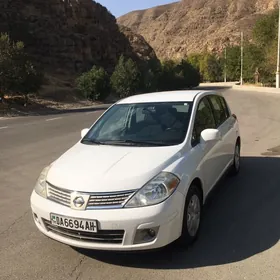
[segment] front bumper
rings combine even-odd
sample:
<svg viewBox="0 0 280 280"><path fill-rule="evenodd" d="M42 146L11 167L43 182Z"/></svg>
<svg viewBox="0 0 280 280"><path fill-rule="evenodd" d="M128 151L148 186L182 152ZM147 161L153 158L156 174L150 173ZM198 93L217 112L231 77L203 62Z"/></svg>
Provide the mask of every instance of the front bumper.
<svg viewBox="0 0 280 280"><path fill-rule="evenodd" d="M62 243L75 247L89 249L122 251L155 249L166 246L180 237L182 228L183 210L185 201L185 197L181 193L177 191L168 199L164 202L158 205L140 208L126 209L109 209L95 210L77 211L51 201L43 198L33 191L31 198L31 205L34 221L37 227L42 233L51 238ZM55 231L49 230L47 226L50 221L50 214L53 213L74 218L85 219L93 219L98 221L100 232L115 231L124 231L122 241L118 244L110 243L110 241L103 243L96 241L87 241L67 236ZM134 244L135 236L138 229L145 229L156 228L159 227L156 237L153 241L139 244ZM36 213L36 219L34 216Z"/></svg>

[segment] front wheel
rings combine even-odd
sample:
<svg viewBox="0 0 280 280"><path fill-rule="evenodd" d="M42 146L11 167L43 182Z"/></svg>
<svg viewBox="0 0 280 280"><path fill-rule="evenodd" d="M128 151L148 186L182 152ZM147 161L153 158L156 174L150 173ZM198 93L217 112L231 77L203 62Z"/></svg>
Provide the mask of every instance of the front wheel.
<svg viewBox="0 0 280 280"><path fill-rule="evenodd" d="M230 170L230 174L231 176L235 176L239 173L240 169L240 152L241 148L239 142L237 142L235 147L233 163Z"/></svg>
<svg viewBox="0 0 280 280"><path fill-rule="evenodd" d="M179 245L186 247L187 247L193 243L197 239L200 227L202 208L202 195L200 190L197 186L193 184L190 188L186 199L184 211L183 223L182 228L182 232L181 236L178 241Z"/></svg>

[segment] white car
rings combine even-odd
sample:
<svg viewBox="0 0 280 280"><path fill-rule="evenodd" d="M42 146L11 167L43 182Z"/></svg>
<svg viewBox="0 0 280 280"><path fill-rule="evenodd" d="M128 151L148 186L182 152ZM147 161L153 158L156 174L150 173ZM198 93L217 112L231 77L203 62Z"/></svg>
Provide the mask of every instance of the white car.
<svg viewBox="0 0 280 280"><path fill-rule="evenodd" d="M195 240L199 232L202 208L209 193L221 177L229 170L233 174L238 174L240 166L240 153L241 141L238 122L222 95L208 91L177 91L137 95L121 100L113 105L95 122L91 128L82 130L82 139L59 158L43 170L39 177L31 197L31 206L35 223L39 230L48 237L71 246L89 249L114 250L145 250L163 247L175 241L187 246Z"/></svg>

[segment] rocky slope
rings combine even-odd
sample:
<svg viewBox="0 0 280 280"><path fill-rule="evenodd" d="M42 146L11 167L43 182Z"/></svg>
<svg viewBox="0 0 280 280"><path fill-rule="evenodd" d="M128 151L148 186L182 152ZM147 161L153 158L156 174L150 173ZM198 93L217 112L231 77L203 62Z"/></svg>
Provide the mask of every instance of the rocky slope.
<svg viewBox="0 0 280 280"><path fill-rule="evenodd" d="M91 0L4 0L0 0L0 32L7 32L15 40L21 40L25 43L28 53L50 73L65 74L69 75L89 69L94 64L105 67L108 71L112 71L116 63L119 56L123 53L130 57L137 58L135 47L131 46L128 38L120 31L115 18L110 14L106 8ZM143 38L142 45L147 44Z"/></svg>
<svg viewBox="0 0 280 280"><path fill-rule="evenodd" d="M119 25L119 29L125 36L128 39L133 51L138 57L140 59L144 61L146 61L152 59L157 59L157 57L154 50L147 42L142 35L138 34L134 32L129 28L121 25Z"/></svg>
<svg viewBox="0 0 280 280"><path fill-rule="evenodd" d="M186 56L187 53L201 51L205 49L220 51L225 43L235 44L240 42L240 31L244 31L245 37L250 38L252 28L258 16L271 10L275 7L277 0L182 0L182 1L167 5L157 7L146 10L134 11L119 18L118 23L125 26L142 35L154 49L159 58L180 58Z"/></svg>

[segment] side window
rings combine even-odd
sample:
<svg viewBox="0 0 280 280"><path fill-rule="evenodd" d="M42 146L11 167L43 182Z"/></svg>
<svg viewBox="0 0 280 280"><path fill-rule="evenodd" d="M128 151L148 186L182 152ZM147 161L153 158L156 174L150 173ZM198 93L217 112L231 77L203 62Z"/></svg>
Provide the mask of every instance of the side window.
<svg viewBox="0 0 280 280"><path fill-rule="evenodd" d="M213 96L209 96L209 98L212 104L213 108L214 115L216 123L216 128L217 128L222 124L228 119L228 117L221 102L221 100L219 96L211 95Z"/></svg>
<svg viewBox="0 0 280 280"><path fill-rule="evenodd" d="M192 140L192 144L193 146L197 145L200 141L200 136L202 131L209 128L215 128L216 124L215 125L215 120L212 112L210 104L207 98L203 98L200 102L196 113L193 131Z"/></svg>
<svg viewBox="0 0 280 280"><path fill-rule="evenodd" d="M224 98L220 96L219 99L221 103L227 117L228 119L230 117L230 113L228 107Z"/></svg>

